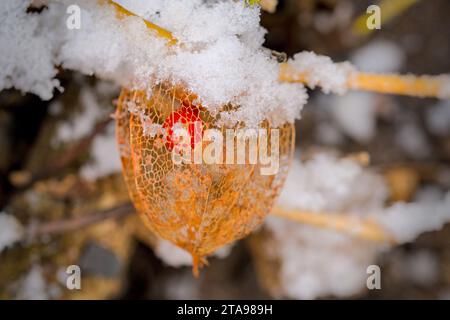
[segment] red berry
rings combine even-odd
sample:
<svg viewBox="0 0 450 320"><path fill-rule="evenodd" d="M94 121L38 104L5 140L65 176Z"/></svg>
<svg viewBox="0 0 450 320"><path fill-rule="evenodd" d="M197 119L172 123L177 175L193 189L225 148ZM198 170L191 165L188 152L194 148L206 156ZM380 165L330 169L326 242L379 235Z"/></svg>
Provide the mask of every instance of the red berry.
<svg viewBox="0 0 450 320"><path fill-rule="evenodd" d="M193 105L188 101L184 99L182 107L178 110L173 112L168 116L163 124L163 127L166 131L166 146L171 152L177 143L178 138L176 132L174 135L174 130L178 127L175 125L179 124L189 133L190 137L191 144L191 148L194 149L197 143L201 141L203 132L203 123L200 117L200 110L197 106Z"/></svg>

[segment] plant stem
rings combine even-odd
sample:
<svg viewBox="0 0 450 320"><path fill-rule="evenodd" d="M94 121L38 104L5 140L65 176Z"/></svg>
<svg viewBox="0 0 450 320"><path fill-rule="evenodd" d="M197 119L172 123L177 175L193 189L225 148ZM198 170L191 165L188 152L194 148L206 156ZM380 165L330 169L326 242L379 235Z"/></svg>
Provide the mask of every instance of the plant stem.
<svg viewBox="0 0 450 320"><path fill-rule="evenodd" d="M347 81L347 88L349 89L376 92L380 93L395 94L416 97L432 97L444 99L450 99L450 75L435 75L437 76L426 75L418 76L410 74L406 75L390 74L381 74L365 73L356 71L349 74ZM300 83L304 84L308 82L308 73L303 72L295 69L295 67L288 63L282 63L280 66L280 81L295 83Z"/></svg>
<svg viewBox="0 0 450 320"><path fill-rule="evenodd" d="M450 99L450 75L430 76L400 75L378 74L373 74L357 72L348 77L348 88L350 89L392 94L396 94L417 97L435 97L445 99ZM302 75L295 71L292 66L287 63L282 63L280 66L280 81L289 82L305 83L307 75ZM177 44L177 40L171 32L153 23L143 19L149 29L156 31L157 35L168 40L169 45ZM108 0L109 4L113 5L119 14L127 16L138 16L112 0Z"/></svg>
<svg viewBox="0 0 450 320"><path fill-rule="evenodd" d="M362 239L372 241L377 243L394 244L396 243L394 237L387 232L378 224L374 221L367 218L363 218L346 214L317 212L294 210L287 210L277 205L272 212L272 215L291 220L302 224L336 231L351 235Z"/></svg>
<svg viewBox="0 0 450 320"><path fill-rule="evenodd" d="M126 203L116 207L102 211L93 212L85 215L68 219L57 220L44 223L37 225L31 225L26 228L24 239L31 240L41 236L55 235L76 230L109 219L117 219L128 215L135 212L133 205L130 203Z"/></svg>
<svg viewBox="0 0 450 320"><path fill-rule="evenodd" d="M156 32L156 33L159 37L167 39L169 45L173 45L177 43L177 39L173 36L171 32L147 20L142 18L142 19L148 28ZM131 12L119 4L117 3L112 0L108 0L108 3L111 5L115 8L119 15L126 16L132 16L137 17L137 15Z"/></svg>
<svg viewBox="0 0 450 320"><path fill-rule="evenodd" d="M450 80L450 76L446 75L433 76L425 75L420 76L410 75L382 74L371 74L358 72L350 78L348 84L351 89L403 95L417 97L435 97L449 99L450 97L450 90L445 90L445 86L449 86Z"/></svg>

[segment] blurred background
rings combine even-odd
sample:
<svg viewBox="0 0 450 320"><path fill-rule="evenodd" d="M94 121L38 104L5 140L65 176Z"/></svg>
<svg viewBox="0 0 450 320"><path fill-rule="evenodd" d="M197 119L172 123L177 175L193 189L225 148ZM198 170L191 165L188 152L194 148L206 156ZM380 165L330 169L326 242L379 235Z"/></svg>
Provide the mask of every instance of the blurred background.
<svg viewBox="0 0 450 320"><path fill-rule="evenodd" d="M284 262L270 260L261 253L270 243L270 235L262 228L253 235L222 250L209 260L209 266L203 269L199 279L193 278L188 254L151 235L133 214L120 171L120 163L116 147L112 115L120 89L112 84L60 69L59 78L66 90L47 103L32 95L23 95L13 90L0 92L0 210L15 216L25 228L26 240L0 252L0 299L51 299L172 299L191 298L218 299L303 298L283 288L277 279L277 265ZM370 154L371 166L385 177L387 182L395 186L391 201L411 201L424 194L438 194L450 189L450 102L434 100L355 92L342 96L324 94L311 90L309 103L303 108L302 119L296 123L297 135L296 145L303 158L319 150L329 150L345 155L363 151ZM446 0L416 0L396 11L382 25L381 30L366 32L357 26L358 19L374 1L358 0L280 0L275 13L262 13L262 25L268 30L265 46L289 56L305 49L329 56L335 61L349 60L362 71L390 73L440 74L450 72L450 2ZM450 299L450 225L440 231L424 234L414 243L397 247L377 256L375 263L383 267L382 290L362 290L339 297L374 299ZM82 290L67 290L66 285L66 267L73 264L80 265L82 272ZM311 298L335 298L325 293Z"/></svg>

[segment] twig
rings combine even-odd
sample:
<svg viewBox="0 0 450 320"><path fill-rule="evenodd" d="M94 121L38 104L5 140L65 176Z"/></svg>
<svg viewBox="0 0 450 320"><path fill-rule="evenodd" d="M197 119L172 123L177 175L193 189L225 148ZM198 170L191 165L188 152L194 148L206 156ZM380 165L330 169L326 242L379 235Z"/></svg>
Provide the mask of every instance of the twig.
<svg viewBox="0 0 450 320"><path fill-rule="evenodd" d="M38 181L50 178L58 174L75 160L90 146L96 135L102 132L108 125L112 120L111 116L106 119L101 121L96 124L91 132L72 147L68 150L63 153L60 158L51 161L49 165L40 171L32 175L31 179L26 183L18 187L13 191L17 192L21 192L28 189L31 186Z"/></svg>
<svg viewBox="0 0 450 320"><path fill-rule="evenodd" d="M362 239L380 243L395 244L396 242L393 236L386 231L374 221L345 214L331 213L326 213L292 210L287 210L277 205L273 210L272 215L299 223L315 227L328 229L344 233ZM37 225L30 225L25 228L24 239L31 240L35 239L41 236L55 235L80 229L108 219L119 219L135 212L134 206L130 203L126 203L116 207L102 211L93 212L82 216L69 219L65 219L48 222Z"/></svg>
<svg viewBox="0 0 450 320"><path fill-rule="evenodd" d="M147 20L142 18L142 19L148 28L156 32L159 37L164 38L168 40L168 44L171 45L176 44L178 40L173 36L171 32ZM136 17L138 15L136 15L125 8L119 4L112 0L108 0L108 3L114 7L120 16L132 16Z"/></svg>
<svg viewBox="0 0 450 320"><path fill-rule="evenodd" d="M127 216L135 211L133 206L131 203L127 203L108 210L93 212L82 216L69 219L58 220L40 224L41 225L31 225L26 228L24 238L28 240L36 238L45 235L54 235L72 231L109 219L118 219Z"/></svg>
<svg viewBox="0 0 450 320"><path fill-rule="evenodd" d="M434 97L444 99L450 99L450 75L445 74L433 76L429 75L418 76L410 74L406 75L388 74L374 74L355 71L349 73L346 85L348 89L368 91L382 93L403 95L415 97ZM291 64L283 62L280 66L280 80L286 82L307 84L310 73L304 71L298 70Z"/></svg>
<svg viewBox="0 0 450 320"><path fill-rule="evenodd" d="M416 97L435 97L445 99L450 99L450 75L430 76L400 75L372 74L357 72L353 72L349 77L347 81L347 85L349 89L369 91L384 93L404 95ZM293 66L287 63L282 63L280 66L280 73L279 77L280 81L289 82L306 83L307 75L297 72ZM177 44L177 40L170 31L148 21L143 19L149 29L156 31L157 35L168 40L169 45ZM119 14L129 16L138 16L116 3L112 0L107 1L114 6Z"/></svg>
<svg viewBox="0 0 450 320"><path fill-rule="evenodd" d="M409 75L383 74L372 74L359 72L348 78L348 85L350 89L359 90L370 91L382 93L395 94L417 97L436 97L444 99L450 99L450 89L447 88L450 86L450 75L444 75L432 76L428 75L416 76L411 74Z"/></svg>
<svg viewBox="0 0 450 320"><path fill-rule="evenodd" d="M321 228L329 229L351 235L362 239L379 243L396 244L395 238L374 221L366 218L362 218L346 214L315 212L295 210L287 210L277 205L271 213L276 216L294 221L299 223Z"/></svg>

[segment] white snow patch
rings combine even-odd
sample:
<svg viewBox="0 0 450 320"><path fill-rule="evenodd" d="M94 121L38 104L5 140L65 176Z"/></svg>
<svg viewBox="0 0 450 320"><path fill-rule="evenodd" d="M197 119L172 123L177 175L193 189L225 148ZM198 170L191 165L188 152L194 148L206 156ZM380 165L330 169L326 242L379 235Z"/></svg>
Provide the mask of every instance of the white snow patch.
<svg viewBox="0 0 450 320"><path fill-rule="evenodd" d="M336 97L326 96L320 97L320 103L324 104L330 114L342 132L361 143L365 143L369 141L373 138L376 132L376 97L374 94L362 92L350 92L345 95Z"/></svg>
<svg viewBox="0 0 450 320"><path fill-rule="evenodd" d="M76 141L88 135L92 130L97 122L105 119L105 108L102 108L99 104L96 93L89 87L82 88L79 99L81 112L70 118L70 121L64 122L59 125L55 136L52 142L53 144Z"/></svg>
<svg viewBox="0 0 450 320"><path fill-rule="evenodd" d="M224 123L231 124L241 121L251 127L258 126L262 120L267 119L275 126L299 118L301 109L306 101L306 94L303 85L278 83L278 63L262 45L266 31L260 26L260 8L244 6L240 1L221 0L215 1L196 0L148 1L124 0L119 2L132 11L171 31L180 45L168 46L166 40L158 37L146 27L142 19L137 17L125 17L119 20L112 6L101 5L97 1L77 0L61 0L48 2L48 8L39 14L25 14L28 0L5 0L0 9L2 24L0 41L3 45L0 57L0 89L12 87L38 94L42 99L51 99L53 88L59 85L54 79L56 72L53 66L60 65L64 68L115 81L119 85L147 90L159 82L166 81L182 85L199 96L199 101L212 113L216 115L227 102L237 106L237 110L224 113L222 119ZM69 30L66 26L66 7L74 4L81 6L81 30Z"/></svg>
<svg viewBox="0 0 450 320"><path fill-rule="evenodd" d="M416 239L422 233L432 231L440 230L444 224L450 222L450 191L440 201L430 200L424 200L413 203L397 203L377 214L376 219L388 230L395 236L396 240L402 243L410 242Z"/></svg>
<svg viewBox="0 0 450 320"><path fill-rule="evenodd" d="M19 221L13 216L0 211L0 253L5 249L11 246L22 238L23 234L23 228Z"/></svg>
<svg viewBox="0 0 450 320"><path fill-rule="evenodd" d="M105 133L97 135L94 139L91 146L90 151L91 160L81 168L80 173L81 177L91 181L93 181L99 178L115 173L120 172L122 168L114 130L114 124L112 123L108 125Z"/></svg>
<svg viewBox="0 0 450 320"><path fill-rule="evenodd" d="M173 267L192 266L192 258L191 254L177 246L166 240L158 238L155 247L154 245L155 254L163 261L168 265ZM220 258L226 258L229 254L233 245L231 244L223 247L219 249L215 252L213 256Z"/></svg>
<svg viewBox="0 0 450 320"><path fill-rule="evenodd" d="M355 69L349 62L335 63L329 57L315 54L316 53L304 51L296 54L293 58L289 60L289 64L294 67L296 74L300 75L305 80L308 87L313 88L320 86L323 92L328 93L332 92L333 93L342 94L346 93L348 87L347 85L349 77Z"/></svg>
<svg viewBox="0 0 450 320"><path fill-rule="evenodd" d="M18 292L16 298L20 300L46 300L50 299L47 289L47 284L42 273L42 268L38 265L34 265L20 283L19 291Z"/></svg>
<svg viewBox="0 0 450 320"><path fill-rule="evenodd" d="M398 71L404 63L405 59L405 55L401 47L393 42L386 40L374 40L368 44L354 51L350 59L351 62L360 70L366 72L370 72L385 73Z"/></svg>
<svg viewBox="0 0 450 320"><path fill-rule="evenodd" d="M310 160L304 163L294 160L283 190L279 198L278 203L283 206L288 208L318 211L327 211L338 212L342 210L354 212L359 212L362 214L382 207L384 202L387 197L387 189L381 177L363 168L352 160L342 159L324 153L320 153Z"/></svg>

